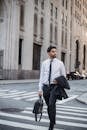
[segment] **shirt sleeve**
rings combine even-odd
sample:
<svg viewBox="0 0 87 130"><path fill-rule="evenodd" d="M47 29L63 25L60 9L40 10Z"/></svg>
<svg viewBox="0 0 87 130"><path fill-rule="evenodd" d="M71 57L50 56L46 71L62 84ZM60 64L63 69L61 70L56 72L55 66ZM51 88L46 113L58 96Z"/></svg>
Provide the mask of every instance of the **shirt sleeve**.
<svg viewBox="0 0 87 130"><path fill-rule="evenodd" d="M43 82L43 78L44 68L44 64L42 62L41 71L40 69L40 73L39 86L39 91L42 91Z"/></svg>
<svg viewBox="0 0 87 130"><path fill-rule="evenodd" d="M62 61L60 68L61 66L61 75L65 76L66 78L66 73L64 64L63 63Z"/></svg>

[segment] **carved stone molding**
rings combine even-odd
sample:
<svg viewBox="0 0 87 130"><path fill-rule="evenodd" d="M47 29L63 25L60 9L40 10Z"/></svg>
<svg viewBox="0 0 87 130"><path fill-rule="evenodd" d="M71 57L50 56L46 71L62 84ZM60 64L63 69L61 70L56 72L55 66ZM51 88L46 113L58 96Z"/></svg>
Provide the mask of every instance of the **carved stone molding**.
<svg viewBox="0 0 87 130"><path fill-rule="evenodd" d="M26 3L25 2L28 0L16 0L17 5L21 5Z"/></svg>

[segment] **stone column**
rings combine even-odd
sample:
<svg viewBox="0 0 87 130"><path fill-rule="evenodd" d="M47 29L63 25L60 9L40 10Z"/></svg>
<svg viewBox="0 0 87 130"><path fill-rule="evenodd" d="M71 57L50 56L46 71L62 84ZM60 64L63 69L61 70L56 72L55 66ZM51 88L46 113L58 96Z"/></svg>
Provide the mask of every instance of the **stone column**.
<svg viewBox="0 0 87 130"><path fill-rule="evenodd" d="M47 58L47 48L50 44L50 2L51 1L48 0L44 1L44 14L45 12L44 17L44 36L42 48L41 53L41 62Z"/></svg>
<svg viewBox="0 0 87 130"><path fill-rule="evenodd" d="M24 28L25 33L24 38L23 53L22 65L22 69L25 70L32 70L32 66L33 52L33 34L34 20L34 0L27 0L25 4L25 24L24 22L25 26Z"/></svg>
<svg viewBox="0 0 87 130"><path fill-rule="evenodd" d="M72 0L72 39L71 43L72 41L71 46L71 71L75 71L75 63L76 53L76 49L75 51L76 47L76 45L75 41L76 43L75 30L75 24L76 26L75 19L75 2L76 1Z"/></svg>
<svg viewBox="0 0 87 130"><path fill-rule="evenodd" d="M67 15L67 47L66 60L66 72L69 73L70 69L70 28L71 14L71 1L68 1Z"/></svg>
<svg viewBox="0 0 87 130"><path fill-rule="evenodd" d="M17 4L16 5L16 1L13 0L8 2L8 8L7 6L8 10L8 17L6 27L7 31L6 34L6 38L5 53L4 68L7 69L11 70L16 69L17 69L18 65L17 67L18 62L17 59L18 54L17 56L18 51L17 46L19 38L19 8Z"/></svg>
<svg viewBox="0 0 87 130"><path fill-rule="evenodd" d="M60 6L62 6L61 2L63 1L59 0L58 1L58 21L57 19L58 23L58 57L61 61L61 46L62 42L61 38L62 28L62 7Z"/></svg>

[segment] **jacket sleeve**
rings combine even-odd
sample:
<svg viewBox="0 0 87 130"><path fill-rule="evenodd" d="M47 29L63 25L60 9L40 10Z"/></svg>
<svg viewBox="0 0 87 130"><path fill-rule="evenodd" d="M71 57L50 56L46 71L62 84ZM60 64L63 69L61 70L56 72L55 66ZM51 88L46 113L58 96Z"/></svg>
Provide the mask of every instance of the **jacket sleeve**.
<svg viewBox="0 0 87 130"><path fill-rule="evenodd" d="M70 89L70 86L67 80L64 76L61 76L54 79L56 80L58 85L63 88L68 89Z"/></svg>

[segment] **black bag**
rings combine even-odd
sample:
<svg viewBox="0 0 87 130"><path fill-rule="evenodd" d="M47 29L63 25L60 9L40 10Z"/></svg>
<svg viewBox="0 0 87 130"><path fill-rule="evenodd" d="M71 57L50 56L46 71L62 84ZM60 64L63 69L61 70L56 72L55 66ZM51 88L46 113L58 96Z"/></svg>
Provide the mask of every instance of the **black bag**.
<svg viewBox="0 0 87 130"><path fill-rule="evenodd" d="M43 108L43 100L41 96L40 96L38 100L34 103L33 113L35 114L35 121L37 121L37 115L40 114L39 122L41 120Z"/></svg>

